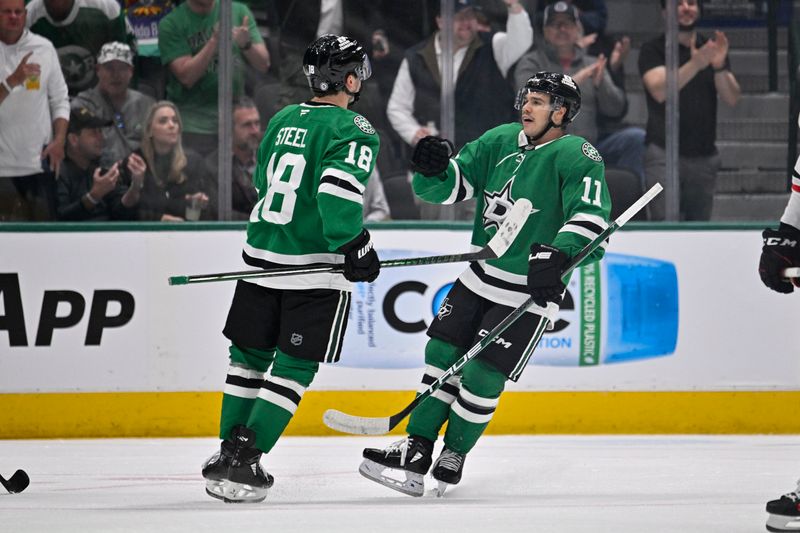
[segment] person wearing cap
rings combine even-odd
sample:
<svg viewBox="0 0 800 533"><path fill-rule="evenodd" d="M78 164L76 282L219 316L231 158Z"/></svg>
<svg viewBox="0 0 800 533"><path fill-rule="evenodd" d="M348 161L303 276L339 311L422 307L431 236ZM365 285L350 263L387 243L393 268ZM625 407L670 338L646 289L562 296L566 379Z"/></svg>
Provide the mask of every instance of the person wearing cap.
<svg viewBox="0 0 800 533"><path fill-rule="evenodd" d="M731 69L728 54L729 46L727 38L723 32L716 30L711 38L698 33L695 28L701 14L698 0L677 0L678 35L679 140L680 220L701 221L710 220L720 158L716 146L716 135L718 100L733 108L737 104L741 94L741 89ZM666 172L666 70L665 34L642 44L637 64L645 91L648 114L646 129L645 175L647 187L659 182L664 183ZM659 195L647 206L651 220L663 220L665 216L665 195ZM665 1L661 0L662 13L666 18Z"/></svg>
<svg viewBox="0 0 800 533"><path fill-rule="evenodd" d="M64 143L69 115L69 104L66 85L58 63L58 57L51 42L25 29L26 12L23 0L0 0L0 221L19 220L31 220L42 221L51 219L54 188L53 172L57 172L64 155Z"/></svg>
<svg viewBox="0 0 800 533"><path fill-rule="evenodd" d="M87 107L97 116L103 119L112 121L112 126L103 130L105 143L100 161L101 165L108 167L122 160L139 147L142 137L143 123L149 109L155 102L154 98L129 87L133 75L134 55L129 45L119 42L111 42L104 44L97 58L96 68L98 80L97 86L79 93L73 101L73 107Z"/></svg>
<svg viewBox="0 0 800 533"><path fill-rule="evenodd" d="M136 210L142 188L146 166L140 158L126 162L132 179L129 187L120 181L120 163L115 163L109 168L104 168L99 165L99 160L103 150L104 138L102 130L112 125L112 121L95 116L87 107L72 108L67 138L66 157L61 167L57 182L56 210L58 219L68 221L90 221L131 220L136 218Z"/></svg>
<svg viewBox="0 0 800 533"><path fill-rule="evenodd" d="M507 32L478 33L473 3L468 0L458 0L455 4L453 73L455 85L455 109L465 110L455 116L455 144L458 149L469 140L476 138L486 130L513 118L510 112L513 106L513 89L504 77L511 67L533 43L533 32L529 16L517 0L504 0L508 11ZM387 107L387 114L392 127L409 146L414 147L420 138L436 133L440 120L441 36L442 18L437 16L436 21L439 30L407 51L398 71Z"/></svg>
<svg viewBox="0 0 800 533"><path fill-rule="evenodd" d="M572 125L572 132L587 139L591 144L598 144L598 113L610 117L621 117L627 109L627 101L624 91L615 85L607 68L607 58L602 54L597 57L590 56L578 45L581 35L580 17L577 8L564 0L546 6L543 19L543 41L541 45L527 53L520 59L515 71L515 81L519 87L535 73L544 70L569 74L581 89L582 99L581 112ZM643 150L641 130L638 137L634 137L628 150L642 154ZM601 147L597 146L609 166L616 164ZM642 172L640 161L638 171Z"/></svg>

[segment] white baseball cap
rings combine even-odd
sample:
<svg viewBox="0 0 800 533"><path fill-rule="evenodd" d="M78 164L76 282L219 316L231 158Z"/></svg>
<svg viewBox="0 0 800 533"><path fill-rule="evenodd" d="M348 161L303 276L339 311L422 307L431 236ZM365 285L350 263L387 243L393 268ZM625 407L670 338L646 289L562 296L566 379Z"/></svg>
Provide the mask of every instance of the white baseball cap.
<svg viewBox="0 0 800 533"><path fill-rule="evenodd" d="M103 45L97 59L97 64L104 64L114 60L121 61L133 67L133 53L131 49L127 44L119 42L110 42Z"/></svg>

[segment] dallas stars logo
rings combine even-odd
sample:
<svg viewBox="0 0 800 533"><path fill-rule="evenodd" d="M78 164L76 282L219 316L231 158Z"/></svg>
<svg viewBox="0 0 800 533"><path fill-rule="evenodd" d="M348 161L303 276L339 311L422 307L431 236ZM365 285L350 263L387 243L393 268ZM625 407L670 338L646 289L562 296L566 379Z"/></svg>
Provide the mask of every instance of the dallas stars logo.
<svg viewBox="0 0 800 533"><path fill-rule="evenodd" d="M484 191L484 200L485 206L483 210L483 226L486 231L493 226L497 230L503 222L515 203L511 195L511 190L515 176L513 176L503 187L499 192ZM531 214L540 210L533 209Z"/></svg>

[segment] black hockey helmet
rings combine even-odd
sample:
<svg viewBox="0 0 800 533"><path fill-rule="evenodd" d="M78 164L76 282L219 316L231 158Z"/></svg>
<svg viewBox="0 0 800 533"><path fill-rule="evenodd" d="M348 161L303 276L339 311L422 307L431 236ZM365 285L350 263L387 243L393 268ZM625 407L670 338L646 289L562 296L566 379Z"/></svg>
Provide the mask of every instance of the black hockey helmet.
<svg viewBox="0 0 800 533"><path fill-rule="evenodd" d="M553 72L541 71L530 77L518 92L515 106L516 110L522 110L527 94L531 92L539 92L549 94L551 98L551 108L554 112L564 105L567 109L562 126L572 122L579 112L581 104L581 93L579 87L569 75Z"/></svg>
<svg viewBox="0 0 800 533"><path fill-rule="evenodd" d="M320 95L345 90L345 81L348 74L353 74L363 81L369 78L373 72L365 50L356 40L345 36L327 34L320 37L310 44L304 55L303 62L303 71L308 80L309 86L315 94Z"/></svg>

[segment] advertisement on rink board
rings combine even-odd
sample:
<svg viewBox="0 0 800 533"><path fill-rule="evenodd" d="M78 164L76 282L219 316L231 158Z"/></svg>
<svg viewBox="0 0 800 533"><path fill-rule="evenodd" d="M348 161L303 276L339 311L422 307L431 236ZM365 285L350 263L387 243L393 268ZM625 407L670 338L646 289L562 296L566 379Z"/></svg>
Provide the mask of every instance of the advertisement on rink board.
<svg viewBox="0 0 800 533"><path fill-rule="evenodd" d="M242 231L195 231L0 233L4 249L24 252L5 255L0 263L0 389L4 392L215 391L221 389L227 365L228 342L221 333L236 282L168 286L168 276L241 270ZM800 386L800 364L796 355L800 333L793 325L800 309L800 299L774 294L762 286L756 272L760 243L759 231L664 231L622 231L615 235L602 262L576 271L569 284L558 320L544 336L515 390L671 390L790 389ZM324 367L314 385L327 390L413 390L424 362L425 330L444 301L448 288L467 264L385 268L375 283L355 285L341 363ZM469 232L458 230L373 229L371 233L383 259L465 252L469 249Z"/></svg>

